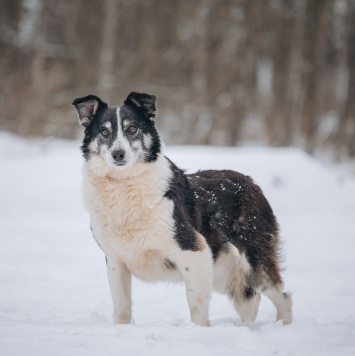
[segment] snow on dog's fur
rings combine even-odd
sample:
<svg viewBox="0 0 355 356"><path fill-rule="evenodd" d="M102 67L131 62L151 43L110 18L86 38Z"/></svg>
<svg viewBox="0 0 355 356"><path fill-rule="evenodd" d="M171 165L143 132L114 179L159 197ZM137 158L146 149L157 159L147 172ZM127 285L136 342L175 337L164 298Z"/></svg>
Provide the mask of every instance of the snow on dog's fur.
<svg viewBox="0 0 355 356"><path fill-rule="evenodd" d="M93 95L75 99L73 103L79 115L79 121L85 128L82 150L85 160L83 171L84 181L84 201L90 216L91 226L94 237L106 256L108 277L114 308L114 319L116 323L129 323L132 317L131 284L131 274L145 281L184 281L192 322L205 326L209 325L208 308L212 289L230 297L242 320L256 320L261 292L271 299L277 310L277 320L282 320L286 324L292 321L292 297L283 291L283 283L280 273L278 226L272 210L260 189L249 177L233 171L201 171L195 174L186 174L163 155L160 136L155 127L156 96L132 92L121 106L109 106L99 98Z"/></svg>

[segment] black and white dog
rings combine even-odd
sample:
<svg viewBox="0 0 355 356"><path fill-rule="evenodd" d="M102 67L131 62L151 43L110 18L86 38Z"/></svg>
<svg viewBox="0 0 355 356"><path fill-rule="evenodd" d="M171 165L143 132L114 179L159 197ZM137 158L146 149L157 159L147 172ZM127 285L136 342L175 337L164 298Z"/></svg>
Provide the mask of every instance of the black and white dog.
<svg viewBox="0 0 355 356"><path fill-rule="evenodd" d="M92 232L106 256L108 277L114 308L114 322L119 323L130 323L132 314L131 301L131 274L145 281L183 281L186 287L186 293L192 321L203 326L209 325L208 309L212 289L229 296L242 320L256 320L261 293L270 298L277 310L277 319L287 324L292 322L292 297L283 291L283 283L280 272L278 224L271 208L258 186L248 177L233 171L201 171L196 174L186 174L163 154L160 136L155 127L156 96L132 92L126 99L123 106L109 106L99 98L93 95L75 99L73 103L79 115L79 121L85 128L82 150L85 160L83 172L84 180L84 201L90 216Z"/></svg>

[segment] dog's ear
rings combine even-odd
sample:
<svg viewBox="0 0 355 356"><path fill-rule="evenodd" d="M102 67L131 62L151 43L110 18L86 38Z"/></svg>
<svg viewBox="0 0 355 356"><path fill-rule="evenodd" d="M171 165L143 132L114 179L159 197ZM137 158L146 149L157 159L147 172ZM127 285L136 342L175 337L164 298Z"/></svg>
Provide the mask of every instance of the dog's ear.
<svg viewBox="0 0 355 356"><path fill-rule="evenodd" d="M143 93L141 93L131 92L127 98L124 102L124 104L132 107L139 108L142 113L149 119L153 122L156 114L156 96Z"/></svg>
<svg viewBox="0 0 355 356"><path fill-rule="evenodd" d="M91 121L97 112L102 108L107 107L107 104L101 100L101 99L94 95L89 95L87 96L75 99L72 103L77 111L79 118L79 123L84 127L88 126Z"/></svg>

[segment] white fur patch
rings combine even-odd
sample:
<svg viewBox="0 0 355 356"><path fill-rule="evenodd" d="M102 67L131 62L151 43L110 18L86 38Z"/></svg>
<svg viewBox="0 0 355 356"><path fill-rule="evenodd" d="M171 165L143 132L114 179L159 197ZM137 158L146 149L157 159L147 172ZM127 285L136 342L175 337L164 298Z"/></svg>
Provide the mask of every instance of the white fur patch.
<svg viewBox="0 0 355 356"><path fill-rule="evenodd" d="M284 325L292 323L293 317L292 306L293 302L292 301L292 295L287 293L283 293L283 284L279 284L281 285L265 289L263 292L273 303L277 311L277 315L276 320L282 320Z"/></svg>
<svg viewBox="0 0 355 356"><path fill-rule="evenodd" d="M130 323L132 314L131 287L131 275L128 270L126 266L116 261L112 260L107 260L107 273L112 299L114 306L114 319L116 323L123 324Z"/></svg>
<svg viewBox="0 0 355 356"><path fill-rule="evenodd" d="M111 122L107 121L103 126L104 126L111 131L112 130L112 126Z"/></svg>
<svg viewBox="0 0 355 356"><path fill-rule="evenodd" d="M143 137L143 139L144 145L146 149L150 149L152 145L152 138L150 134L145 134Z"/></svg>
<svg viewBox="0 0 355 356"><path fill-rule="evenodd" d="M96 137L95 140L92 141L89 146L90 151L94 153L99 153L98 139Z"/></svg>
<svg viewBox="0 0 355 356"><path fill-rule="evenodd" d="M229 289L238 284L238 281L244 282L246 276L249 272L251 268L244 254L240 254L238 249L230 243L228 243L228 251L220 253L217 258L214 265L214 273L213 286L214 290L220 293L225 294L230 293Z"/></svg>
<svg viewBox="0 0 355 356"><path fill-rule="evenodd" d="M122 261L132 273L145 280L170 279L181 279L181 276L170 276L174 272L165 268L164 262L165 258L174 261L178 248L174 238L173 201L163 197L172 173L164 156L160 155L157 161L149 165L145 164L135 165L124 170L118 170L105 164L99 164L98 160L90 160L84 168L84 190L85 204L89 212L94 236L109 259ZM128 170L127 174L127 180L122 173ZM161 274L168 273L167 277Z"/></svg>
<svg viewBox="0 0 355 356"><path fill-rule="evenodd" d="M205 326L209 326L209 322L208 311L212 287L212 269L213 261L210 249L205 244L201 251L180 251L179 255L177 259L177 263L183 275L185 283L187 300L189 305L191 319L194 323ZM200 242L205 243L205 239L200 234L196 233Z"/></svg>

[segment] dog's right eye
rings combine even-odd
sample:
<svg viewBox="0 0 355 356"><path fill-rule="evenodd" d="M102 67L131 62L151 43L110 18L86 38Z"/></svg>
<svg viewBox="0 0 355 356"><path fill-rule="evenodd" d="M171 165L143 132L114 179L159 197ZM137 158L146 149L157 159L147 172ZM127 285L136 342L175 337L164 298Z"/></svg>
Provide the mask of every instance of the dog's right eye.
<svg viewBox="0 0 355 356"><path fill-rule="evenodd" d="M108 129L104 128L105 129L102 129L100 133L101 133L102 137L107 138L108 138L109 134L109 133Z"/></svg>

